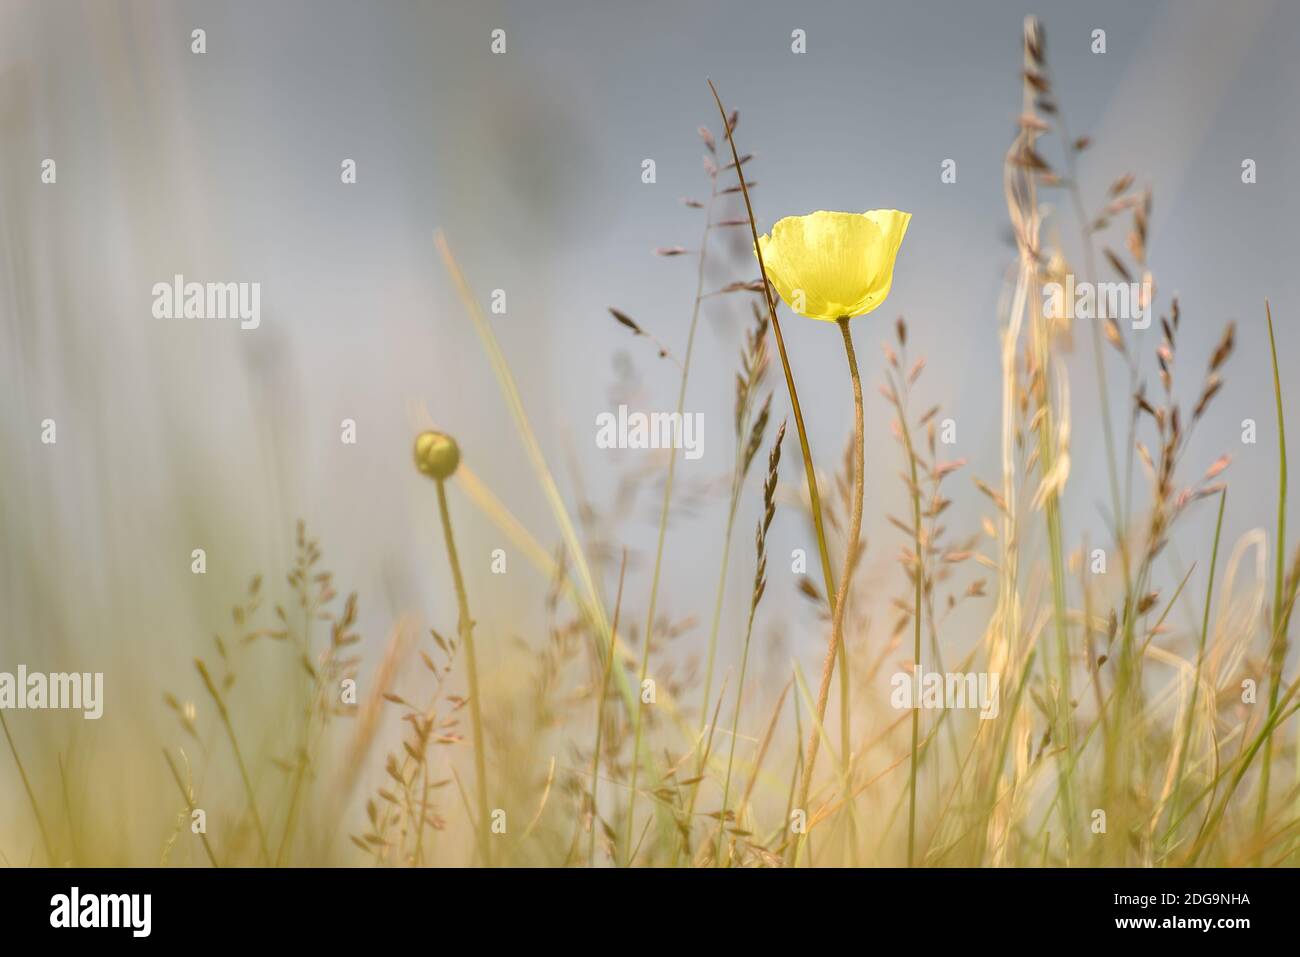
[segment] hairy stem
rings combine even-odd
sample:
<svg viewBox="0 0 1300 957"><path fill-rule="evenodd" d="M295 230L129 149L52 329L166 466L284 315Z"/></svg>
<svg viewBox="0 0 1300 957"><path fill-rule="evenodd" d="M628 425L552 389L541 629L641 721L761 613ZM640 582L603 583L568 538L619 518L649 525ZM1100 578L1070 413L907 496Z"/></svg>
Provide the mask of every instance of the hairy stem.
<svg viewBox="0 0 1300 957"><path fill-rule="evenodd" d="M854 487L850 528L847 540L846 555L837 592L830 643L825 657L817 701L817 720L810 738L800 791L799 807L807 813L807 805L820 742L820 726L824 720L837 656L843 645L844 618L861 529L864 492L864 411L860 377L849 324L849 317L841 317L838 321L842 334L853 389L855 421L854 436ZM795 841L792 863L797 863L799 841ZM847 751L849 743L846 739L842 744L842 750Z"/></svg>

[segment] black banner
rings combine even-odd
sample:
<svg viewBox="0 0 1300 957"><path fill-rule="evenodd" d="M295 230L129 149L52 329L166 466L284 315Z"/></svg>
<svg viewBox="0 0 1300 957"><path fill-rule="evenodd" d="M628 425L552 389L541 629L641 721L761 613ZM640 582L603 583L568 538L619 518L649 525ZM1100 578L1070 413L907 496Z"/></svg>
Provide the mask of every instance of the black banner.
<svg viewBox="0 0 1300 957"><path fill-rule="evenodd" d="M1295 928L1295 873L1282 870L826 870L822 871L596 870L223 870L175 869L23 870L0 870L6 929L20 936L78 937L80 942L257 943L375 944L388 935L435 933L478 938L495 945L518 934L536 941L541 928L623 931L635 926L669 935L674 920L716 915L730 937L742 930L799 935L925 933L940 942L983 929L985 945L1008 934L1047 933L1072 944L1099 938L1184 941L1194 936L1228 944L1260 931L1270 935Z"/></svg>

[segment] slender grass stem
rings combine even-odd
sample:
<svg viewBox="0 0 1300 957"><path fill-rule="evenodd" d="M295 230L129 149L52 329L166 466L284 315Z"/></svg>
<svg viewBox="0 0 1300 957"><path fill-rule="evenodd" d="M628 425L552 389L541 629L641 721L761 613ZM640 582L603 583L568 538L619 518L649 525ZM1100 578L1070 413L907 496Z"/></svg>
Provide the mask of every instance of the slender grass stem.
<svg viewBox="0 0 1300 957"><path fill-rule="evenodd" d="M443 233L439 230L435 235L435 244L447 270L452 278L463 306L481 338L531 464L562 534L566 548L576 567L579 579L586 594L585 608L589 611L597 638L613 652L617 647L595 578L578 535L529 419L516 383L493 331ZM629 714L635 709L634 694L624 672L616 668L614 675L617 688Z"/></svg>
<svg viewBox="0 0 1300 957"><path fill-rule="evenodd" d="M312 731L322 690L321 683L325 673L322 668L311 683L310 696L307 703L306 715L290 799L282 834L275 856L275 866L280 867L289 848L296 826L301 795L312 753ZM318 610L313 601L304 606L304 627L302 652L305 660L310 660L312 623ZM322 718L322 734L324 722Z"/></svg>
<svg viewBox="0 0 1300 957"><path fill-rule="evenodd" d="M1174 778L1174 787L1170 802L1171 821L1178 818L1183 776L1190 744L1205 652L1207 645L1218 553L1227 493L1226 488L1219 493L1219 503L1199 641L1196 662L1180 750Z"/></svg>
<svg viewBox="0 0 1300 957"><path fill-rule="evenodd" d="M705 672L704 692L701 709L702 720L707 717L715 659L716 647L725 595L725 589L728 573L731 547L734 535L735 518L738 510L741 488L740 478L738 473L734 478L729 500L728 515L723 542L723 549L715 598ZM738 440L736 449L737 461L737 474L740 467L740 457L743 453Z"/></svg>
<svg viewBox="0 0 1300 957"><path fill-rule="evenodd" d="M1230 802L1259 752L1281 722L1294 713L1294 709L1283 715L1283 711L1300 692L1300 677L1291 683L1267 716L1263 725L1250 744L1232 763L1235 767L1224 794L1219 798L1218 803L1209 809L1199 829L1198 835L1183 866L1195 866L1201 853L1218 835L1218 828ZM1219 779L1227 775L1229 768L1224 768L1215 778L1211 786L1217 789Z"/></svg>
<svg viewBox="0 0 1300 957"><path fill-rule="evenodd" d="M428 813L429 778L427 760L422 759L420 763L420 796L414 855L416 867L423 866L424 862L424 836L426 828Z"/></svg>
<svg viewBox="0 0 1300 957"><path fill-rule="evenodd" d="M491 849L487 834L489 819L487 795L485 746L482 723L476 652L473 637L473 621L471 617L466 590L455 544L445 489L445 480L437 479L436 484L439 508L449 562L452 569L458 604L458 624L461 641L465 650L477 785L476 789L479 819L476 823L476 832L481 855L486 866L491 866Z"/></svg>
<svg viewBox="0 0 1300 957"><path fill-rule="evenodd" d="M914 675L919 676L921 666L922 606L925 572L925 558L922 540L922 517L916 455L914 451L904 408L900 407L899 416L910 472L910 495L913 509L915 561L913 622L914 630ZM920 755L919 749L920 701L912 701L911 738L908 795L909 801L907 866L913 868L915 861L916 807L917 780Z"/></svg>
<svg viewBox="0 0 1300 957"><path fill-rule="evenodd" d="M632 779L628 796L628 820L626 849L628 854L627 863L632 863L632 825L637 809L637 772L640 768L642 721L645 710L645 682L650 673L650 656L651 640L654 636L654 613L659 591L659 576L663 566L663 543L668 531L668 511L672 504L672 481L677 465L677 451L671 450L668 460L668 476L663 485L663 506L659 516L659 543L655 546L654 571L650 577L650 599L646 607L646 628L642 640L640 675L637 680L638 689L636 710L633 715L632 750ZM686 350L685 370L681 375L681 389L677 399L677 412L679 416L686 399L686 375L690 368L690 353L694 344L694 324L692 324L692 334Z"/></svg>
<svg viewBox="0 0 1300 957"><path fill-rule="evenodd" d="M1043 502L1048 536L1054 631L1056 639L1058 698L1056 735L1062 746L1058 753L1064 846L1067 862L1073 847L1074 822L1071 781L1074 757L1071 670L1065 589L1064 550L1059 487L1050 487ZM1056 410L1051 391L1051 351L1050 332L1046 327L1039 299L1035 296L1040 282L1036 265L1027 265L1030 283L1031 334L1041 372L1041 409L1045 416L1038 429L1040 473L1046 483L1056 470ZM1036 181L1030 178L1027 185L1029 207L1037 214L1038 206ZM1107 404L1103 410L1104 433L1110 436L1109 409ZM1103 404L1106 394L1103 368L1099 383ZM1113 455L1107 456L1113 474ZM1069 415L1066 407L1061 415ZM1110 453L1113 438L1107 448Z"/></svg>
<svg viewBox="0 0 1300 957"><path fill-rule="evenodd" d="M757 226L736 146L726 118L725 110L714 85L709 80L709 85L721 113L751 228L755 254L758 260L764 287L764 294L786 381L800 442L810 500L810 504L818 545L828 603L833 611L835 606L835 583L830 560L816 475L805 425L784 342L772 292L758 239ZM846 663L841 654L841 667Z"/></svg>
<svg viewBox="0 0 1300 957"><path fill-rule="evenodd" d="M1278 424L1279 460L1279 482L1275 552L1275 576L1270 649L1270 711L1277 707L1287 643L1284 626L1283 597L1283 585L1285 574L1287 475L1287 462L1283 405L1271 308L1265 300ZM1264 743L1256 820L1257 829L1262 828L1266 818L1270 784L1273 741L1271 737Z"/></svg>
<svg viewBox="0 0 1300 957"><path fill-rule="evenodd" d="M1075 761L1073 699L1071 688L1071 670L1065 589L1064 550L1059 498L1053 493L1046 505L1046 515L1051 563L1054 632L1057 640L1057 660L1059 689L1059 703L1057 714L1059 725L1058 734L1063 746L1059 754L1063 841L1067 864L1074 847L1074 817L1072 791L1073 766Z"/></svg>
<svg viewBox="0 0 1300 957"><path fill-rule="evenodd" d="M27 775L3 715L4 710L0 709L0 728L2 728L16 765L36 821L48 863L53 867L56 862L52 847L44 821L40 813L39 806Z"/></svg>
<svg viewBox="0 0 1300 957"><path fill-rule="evenodd" d="M817 540L825 590L833 619L836 609L835 584L829 555L816 473L801 409L778 317L759 242L756 221L740 159L724 107L714 84L709 79L708 83L722 117L727 140L731 151L750 225L755 254L758 259L765 298L784 373L803 458L811 511ZM847 648L840 643L837 654L840 671L842 758L847 763L849 752L851 702Z"/></svg>
<svg viewBox="0 0 1300 957"><path fill-rule="evenodd" d="M756 534L756 567L736 694L736 702L731 731L731 739L724 783L717 852L714 864L721 866L726 832L728 805L735 754L741 717L747 667L756 612L766 588L766 571L767 557L766 536L775 513L775 496L781 447L785 433L784 421L779 428L773 448L770 454L767 475L764 487L764 514L759 522Z"/></svg>
<svg viewBox="0 0 1300 957"><path fill-rule="evenodd" d="M744 684L757 603L753 603L751 607L747 625L737 686L737 694L732 724L730 745L724 782L717 852L715 858L715 865L721 866L725 840L727 820L726 816L737 740L739 736L739 728L743 699Z"/></svg>
<svg viewBox="0 0 1300 957"><path fill-rule="evenodd" d="M1101 321L1089 322L1098 400L1112 504L1112 534L1121 559L1125 605L1125 609L1134 607L1135 590L1132 576L1132 563L1127 534L1129 515L1136 415L1130 416L1130 430L1125 471L1125 485L1122 498L1119 485L1116 447L1110 406L1108 373L1105 365ZM1092 227L1084 206L1078 178L1076 141L1070 136L1065 114L1058 97L1056 114L1064 149L1066 177L1076 220L1079 229L1088 279L1095 282L1097 278ZM1130 394L1135 391L1137 382L1136 367L1130 363ZM1125 641L1131 638L1132 620L1127 614L1124 623ZM1103 727L1103 736L1109 741L1110 727ZM1111 749L1106 747L1106 763L1109 768ZM1108 780L1102 787L1108 788Z"/></svg>
<svg viewBox="0 0 1300 957"><path fill-rule="evenodd" d="M645 651L641 672L641 687L646 680L653 628L677 459L676 450L671 450L669 458L658 527L656 551L647 610L645 632ZM712 186L706 213L706 222L697 259L697 284L682 369L676 410L679 418L683 413L694 346L703 297L703 289L708 241L712 226L712 210L717 196L716 179ZM643 701L639 690L634 719L634 742L626 833L626 844L630 850L637 795L636 786L642 737ZM716 621L715 632L710 644L702 716L706 715L709 690L712 681L713 653L716 636Z"/></svg>
<svg viewBox="0 0 1300 957"><path fill-rule="evenodd" d="M263 861L271 861L265 832L257 806L254 789L225 703L203 662L196 659L196 665L207 690L214 701L221 722L230 741L258 837L260 854Z"/></svg>
<svg viewBox="0 0 1300 957"><path fill-rule="evenodd" d="M599 823L597 796L604 721L608 692L610 674L615 656L613 645L608 651L603 669L596 720L596 734L593 753L592 788L590 797L592 818L588 851L588 867L594 867L596 833ZM612 626L613 634L617 637L627 560L627 552L624 548L622 555L617 596L615 606Z"/></svg>
<svg viewBox="0 0 1300 957"><path fill-rule="evenodd" d="M701 698L701 722L707 719L714 670L717 635L720 621L723 594L727 573L728 561L738 493L733 485L725 537L722 563L708 650L703 691ZM704 270L708 241L713 226L712 217L717 195L716 176L711 179L710 196L705 208L705 226L698 255L696 291L688 337L687 356L688 362L693 342L703 296ZM683 386L689 366L683 365ZM739 436L737 442L737 457L740 453Z"/></svg>
<svg viewBox="0 0 1300 957"><path fill-rule="evenodd" d="M1092 339L1092 348L1107 465L1107 472L1113 506L1113 533L1116 545L1120 550L1127 583L1129 559L1127 541L1124 531L1127 509L1123 508L1118 477L1117 456L1110 407L1108 377L1104 360L1104 351L1100 321L1089 322ZM1095 253L1089 217L1086 212L1078 179L1075 142L1070 136L1064 110L1060 106L1058 97L1056 114L1064 147L1066 178L1080 237L1089 281L1096 281Z"/></svg>
<svg viewBox="0 0 1300 957"><path fill-rule="evenodd" d="M189 789L182 779L169 752L164 748L163 753L174 780L185 802L187 811L192 815L196 809ZM210 844L205 830L201 830L199 834L203 848L213 868L220 868Z"/></svg>
<svg viewBox="0 0 1300 957"><path fill-rule="evenodd" d="M707 691L711 686L717 635L719 630L736 515L740 492L740 483L733 479L726 530L724 535L723 550L715 600L706 671L705 687ZM690 787L690 794L686 808L686 821L692 820L707 756L702 750L697 766L696 775L697 779ZM675 848L673 858L675 864L679 858L681 850L688 849L690 829L681 830L681 840ZM701 738L705 730L704 725L708 718L708 697L702 701L701 714ZM739 457L743 452L737 441L737 470L740 466Z"/></svg>
<svg viewBox="0 0 1300 957"><path fill-rule="evenodd" d="M77 824L72 811L72 804L70 799L67 775L63 758L61 752L57 757L59 770L62 802L66 821L68 826L70 842L72 846L72 862L74 866L80 866L82 861L81 850L77 835Z"/></svg>

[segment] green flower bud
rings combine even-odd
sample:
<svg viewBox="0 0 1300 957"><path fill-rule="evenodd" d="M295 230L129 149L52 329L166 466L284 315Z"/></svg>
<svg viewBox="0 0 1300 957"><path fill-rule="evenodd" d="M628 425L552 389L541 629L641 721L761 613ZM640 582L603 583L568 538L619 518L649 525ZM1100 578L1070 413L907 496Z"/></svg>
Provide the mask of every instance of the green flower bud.
<svg viewBox="0 0 1300 957"><path fill-rule="evenodd" d="M452 476L459 464L460 452L456 441L448 435L435 431L424 431L417 437L414 451L415 463L421 473L438 480L444 480Z"/></svg>

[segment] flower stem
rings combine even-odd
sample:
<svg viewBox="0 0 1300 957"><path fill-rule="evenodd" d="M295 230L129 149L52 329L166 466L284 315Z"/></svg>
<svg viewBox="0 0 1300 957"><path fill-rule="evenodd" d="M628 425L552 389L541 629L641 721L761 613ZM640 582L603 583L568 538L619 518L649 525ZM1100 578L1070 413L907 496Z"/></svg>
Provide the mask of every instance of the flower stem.
<svg viewBox="0 0 1300 957"><path fill-rule="evenodd" d="M831 638L824 662L817 702L817 720L811 734L800 792L799 806L807 813L807 805L820 739L819 727L824 720L837 656L843 646L844 617L861 531L864 490L864 415L861 382L848 317L841 317L838 321L842 334L853 390L855 419L854 438L854 487L851 519L845 557L835 602ZM792 863L797 863L799 841L796 841ZM841 743L845 753L850 743L846 740Z"/></svg>
<svg viewBox="0 0 1300 957"><path fill-rule="evenodd" d="M456 589L458 605L458 628L462 644L465 648L469 689L469 702L472 724L479 819L476 830L481 856L486 866L491 866L491 855L486 829L489 825L489 817L486 786L486 767L476 655L472 635L473 623L470 613L466 590L455 544L445 490L445 480L439 478L436 483L440 516L444 531L446 547Z"/></svg>
<svg viewBox="0 0 1300 957"><path fill-rule="evenodd" d="M726 113L716 89L710 79L709 86L721 114L751 229L755 252L762 277L764 294L782 365L797 429L805 471L811 511L814 524L827 599L833 619L836 611L836 593L827 544L816 475L801 409L786 350L759 242L756 223L741 162ZM850 690L847 651L841 642L837 652L841 676L841 728L843 759L847 767L849 749Z"/></svg>

